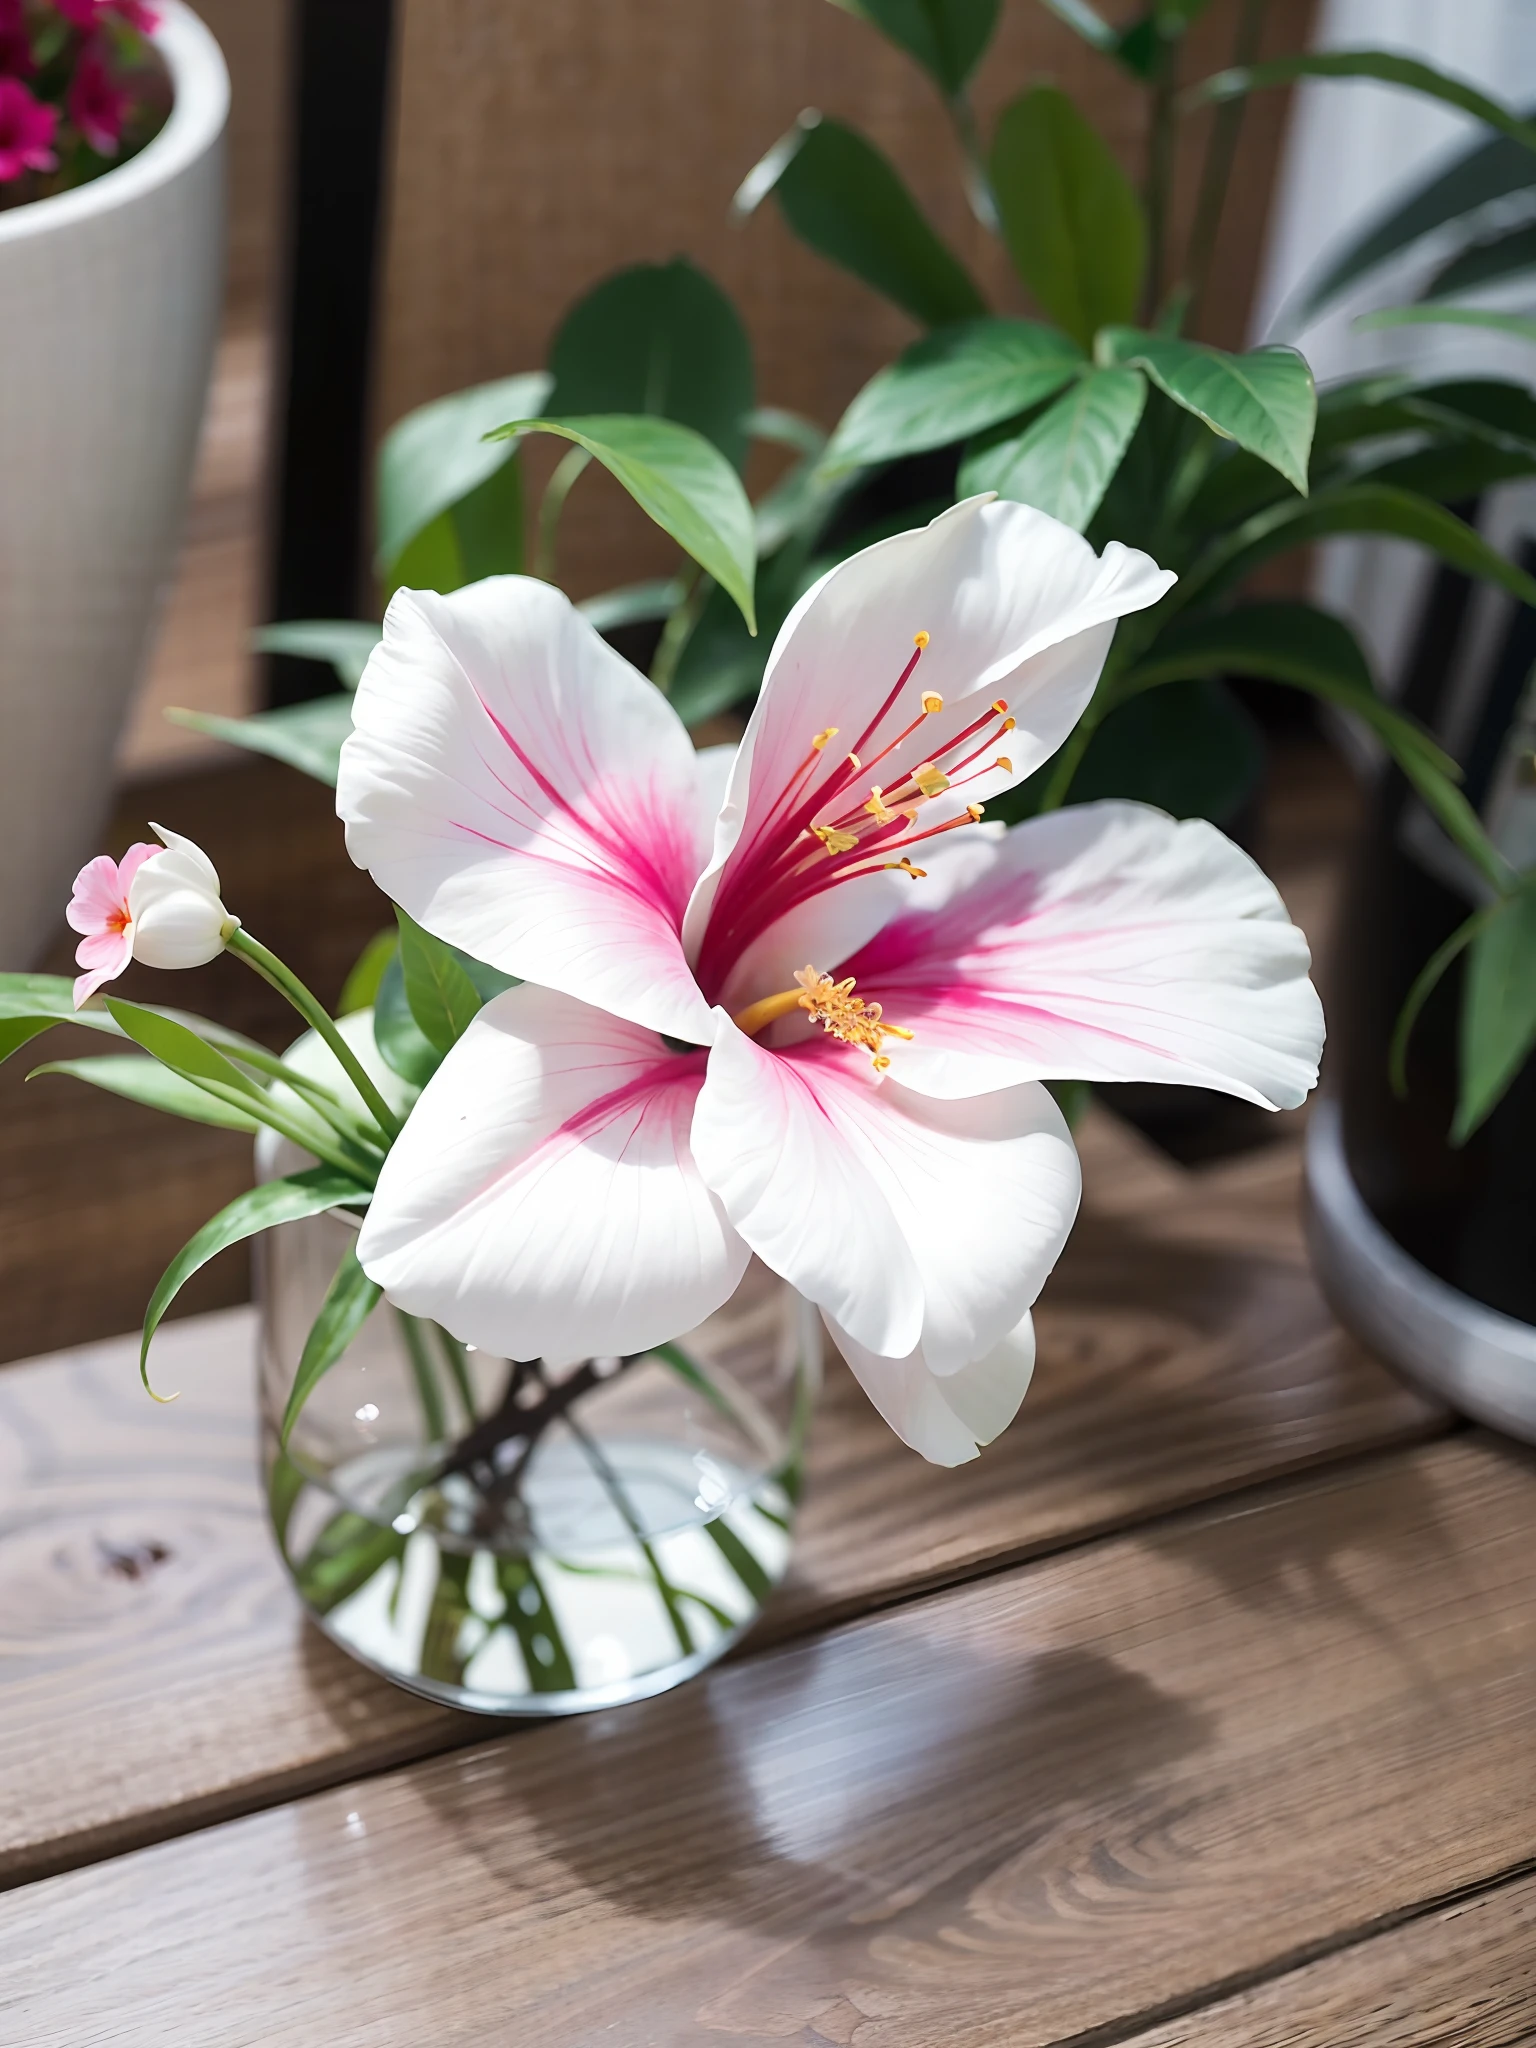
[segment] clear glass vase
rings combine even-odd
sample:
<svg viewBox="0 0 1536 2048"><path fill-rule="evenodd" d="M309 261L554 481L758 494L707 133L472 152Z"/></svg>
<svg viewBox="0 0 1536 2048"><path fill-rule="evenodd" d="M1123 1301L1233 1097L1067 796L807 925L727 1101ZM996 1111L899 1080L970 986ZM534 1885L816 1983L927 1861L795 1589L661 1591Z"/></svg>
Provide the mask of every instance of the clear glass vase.
<svg viewBox="0 0 1536 2048"><path fill-rule="evenodd" d="M732 1298L701 1326L634 1358L514 1364L459 1344L445 1331L382 1300L345 1354L312 1391L284 1449L278 1435L305 1339L356 1222L330 1213L269 1231L258 1245L261 1416L268 1503L279 1547L300 1597L323 1631L355 1657L396 1682L443 1703L488 1714L541 1716L581 1711L662 1692L718 1659L749 1627L788 1563L804 1435L821 1373L820 1320L795 1292L754 1260Z"/></svg>

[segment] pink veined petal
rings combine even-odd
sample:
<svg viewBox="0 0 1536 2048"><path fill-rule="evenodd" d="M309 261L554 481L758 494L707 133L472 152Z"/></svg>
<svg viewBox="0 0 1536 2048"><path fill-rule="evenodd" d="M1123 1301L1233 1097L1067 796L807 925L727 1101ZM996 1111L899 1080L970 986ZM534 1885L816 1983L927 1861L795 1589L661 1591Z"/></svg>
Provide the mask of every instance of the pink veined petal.
<svg viewBox="0 0 1536 2048"><path fill-rule="evenodd" d="M116 978L127 968L132 958L132 928L130 924L119 930L95 932L83 938L76 950L76 964L86 971L74 980L73 1005L77 1010L105 983Z"/></svg>
<svg viewBox="0 0 1536 2048"><path fill-rule="evenodd" d="M1146 557L1112 543L1099 558L1079 534L1032 508L981 498L953 507L925 529L893 537L837 566L800 601L778 636L720 817L709 864L690 901L683 936L709 995L724 988L732 961L769 923L774 897L760 886L774 855L795 834L784 829L822 799L816 823L864 802L874 781L889 789L914 765L931 759L957 768L953 789L923 810L923 825L940 823L1030 774L1064 740L1094 687L1118 617L1156 602L1174 580ZM1004 735L986 708L1000 694L1016 726ZM878 929L882 899L857 881L849 884L869 897L867 933ZM924 718L923 701L936 692L943 709ZM814 753L812 740L834 729L837 736ZM885 751L914 721L917 729L889 752Z"/></svg>
<svg viewBox="0 0 1536 2048"><path fill-rule="evenodd" d="M1324 1033L1321 1006L1308 977L1309 951L1268 879L1249 857L1203 820L1178 822L1146 806L1112 801L1069 808L1016 826L997 845L993 861L970 885L894 921L836 971L856 977L858 993L915 1034L910 1044L887 1040L893 1071L907 1087L943 1097L978 1094L1032 1078L1181 1082L1218 1089L1269 1107L1294 1107L1315 1084Z"/></svg>
<svg viewBox="0 0 1536 2048"><path fill-rule="evenodd" d="M553 988L674 1036L707 1043L711 1026L678 938L683 910L707 848L697 761L685 729L659 692L607 646L561 593L536 579L497 576L444 597L426 592L397 592L354 701L354 731L343 747L337 800L352 858L425 928L506 972Z"/></svg>
<svg viewBox="0 0 1536 2048"><path fill-rule="evenodd" d="M76 876L72 895L65 912L67 923L78 932L89 934L107 930L112 920L126 911L126 885L120 883L118 864L106 855L99 855L86 864Z"/></svg>
<svg viewBox="0 0 1536 2048"><path fill-rule="evenodd" d="M1036 1297L1070 1230L1081 1190L1076 1155L1060 1114L1045 1088L1030 1084L975 1102L937 1102L876 1078L868 1055L825 1038L778 1053L748 1039L723 1018L693 1125L694 1156L736 1228L761 1258L817 1303L854 1341L883 1356L904 1357L921 1344L930 1370L952 1373L999 1341Z"/></svg>
<svg viewBox="0 0 1536 2048"><path fill-rule="evenodd" d="M480 1012L424 1090L386 1161L358 1243L362 1265L402 1308L438 1320L459 1338L504 1356L572 1358L634 1352L689 1330L730 1296L750 1256L697 1171L689 1147L689 1126L704 1076L705 1054L670 1054L656 1034L552 991L526 984L501 995Z"/></svg>
<svg viewBox="0 0 1536 2048"><path fill-rule="evenodd" d="M828 1319L828 1331L875 1407L903 1442L932 1462L949 1467L971 1460L1012 1421L1029 1387L1035 1363L1035 1338L1032 1316L1028 1313L988 1352L949 1375L938 1377L930 1371L920 1347L899 1360L873 1354Z"/></svg>

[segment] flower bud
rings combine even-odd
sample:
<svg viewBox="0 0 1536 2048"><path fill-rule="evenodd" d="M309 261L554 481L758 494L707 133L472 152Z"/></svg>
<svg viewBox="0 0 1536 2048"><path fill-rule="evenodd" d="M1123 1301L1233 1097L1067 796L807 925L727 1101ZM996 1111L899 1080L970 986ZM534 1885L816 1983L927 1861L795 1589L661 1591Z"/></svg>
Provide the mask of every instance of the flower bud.
<svg viewBox="0 0 1536 2048"><path fill-rule="evenodd" d="M207 855L190 840L152 823L165 849L143 862L134 873L128 892L133 958L154 968L176 969L195 967L216 958L240 924L221 904L219 877Z"/></svg>

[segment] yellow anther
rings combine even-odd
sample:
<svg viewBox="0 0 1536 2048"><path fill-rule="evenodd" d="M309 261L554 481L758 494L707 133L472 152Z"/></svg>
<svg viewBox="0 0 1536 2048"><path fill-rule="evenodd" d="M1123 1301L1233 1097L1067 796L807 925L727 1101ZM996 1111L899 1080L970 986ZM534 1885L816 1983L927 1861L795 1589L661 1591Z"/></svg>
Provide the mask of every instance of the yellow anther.
<svg viewBox="0 0 1536 2048"><path fill-rule="evenodd" d="M798 1006L821 1024L828 1033L849 1044L859 1045L871 1053L877 1073L885 1071L891 1062L881 1049L882 1037L891 1035L910 1040L914 1034L904 1028L883 1022L880 1004L868 1003L854 993L855 982L851 976L836 982L810 965L793 975L799 987ZM778 1003L781 998L769 998L770 1003Z"/></svg>
<svg viewBox="0 0 1536 2048"><path fill-rule="evenodd" d="M913 865L909 858L904 856L900 861L884 863L889 870L904 872L914 879L926 878L926 871Z"/></svg>
<svg viewBox="0 0 1536 2048"><path fill-rule="evenodd" d="M1010 715L1004 722L999 731L1006 732L1015 729L1017 721Z"/></svg>
<svg viewBox="0 0 1536 2048"><path fill-rule="evenodd" d="M883 825L893 822L897 814L888 808L883 801L883 792L881 786L872 785L871 795L863 807L879 824Z"/></svg>
<svg viewBox="0 0 1536 2048"><path fill-rule="evenodd" d="M940 693L933 691L924 692L921 700L923 712L928 715L933 715L942 710L944 701Z"/></svg>
<svg viewBox="0 0 1536 2048"><path fill-rule="evenodd" d="M930 643L930 634L926 631L920 631L914 635L914 646L920 650L925 649Z"/></svg>
<svg viewBox="0 0 1536 2048"><path fill-rule="evenodd" d="M1009 709L1006 700L999 699L994 701L992 708L993 712L999 715L1003 714Z"/></svg>
<svg viewBox="0 0 1536 2048"><path fill-rule="evenodd" d="M921 763L911 771L911 778L925 798L933 798L945 792L950 786L948 777L931 762Z"/></svg>
<svg viewBox="0 0 1536 2048"><path fill-rule="evenodd" d="M873 1057L872 1064L877 1073L883 1073L889 1069L891 1061L888 1055L878 1054Z"/></svg>
<svg viewBox="0 0 1536 2048"><path fill-rule="evenodd" d="M837 736L839 729L834 727L826 729L815 736L811 743L814 750L819 751L823 750L832 739Z"/></svg>
<svg viewBox="0 0 1536 2048"><path fill-rule="evenodd" d="M817 825L809 829L822 844L829 855L838 855L854 850L859 843L857 834L829 827Z"/></svg>
<svg viewBox="0 0 1536 2048"><path fill-rule="evenodd" d="M1013 773L1013 764L1010 758L1004 755L999 755L994 764L997 769L1009 774Z"/></svg>
<svg viewBox="0 0 1536 2048"><path fill-rule="evenodd" d="M984 807L978 803L967 804L967 813L972 822L979 822L984 814Z"/></svg>
<svg viewBox="0 0 1536 2048"><path fill-rule="evenodd" d="M859 758L856 753L850 752L846 757L847 765L856 773L861 767L861 763Z"/></svg>

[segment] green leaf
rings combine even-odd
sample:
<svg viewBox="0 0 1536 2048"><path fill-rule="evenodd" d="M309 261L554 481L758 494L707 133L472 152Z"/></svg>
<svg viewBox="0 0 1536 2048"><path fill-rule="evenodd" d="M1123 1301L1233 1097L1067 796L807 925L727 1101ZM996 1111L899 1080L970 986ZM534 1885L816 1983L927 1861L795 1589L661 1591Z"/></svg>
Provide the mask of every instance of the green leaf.
<svg viewBox="0 0 1536 2048"><path fill-rule="evenodd" d="M755 383L750 343L732 301L709 277L681 257L664 265L640 264L606 278L568 313L552 344L549 361L555 382L547 401L519 410L546 412L557 417L624 414L661 416L693 429L719 449L739 472L745 459Z"/></svg>
<svg viewBox="0 0 1536 2048"><path fill-rule="evenodd" d="M398 948L398 931L393 928L385 928L371 938L346 978L336 1009L337 1018L373 1007L383 975Z"/></svg>
<svg viewBox="0 0 1536 2048"><path fill-rule="evenodd" d="M147 1310L141 1343L141 1377L148 1391L147 1360L151 1341L169 1306L187 1280L222 1250L278 1224L318 1214L333 1207L366 1204L370 1191L361 1183L329 1166L320 1166L258 1186L241 1195L203 1226L174 1258L154 1290Z"/></svg>
<svg viewBox="0 0 1536 2048"><path fill-rule="evenodd" d="M446 594L490 575L521 573L524 563L524 511L521 461L515 453L463 498L423 527L382 571L386 598L402 587L431 590Z"/></svg>
<svg viewBox="0 0 1536 2048"><path fill-rule="evenodd" d="M657 524L730 593L754 632L753 585L756 551L752 509L734 469L713 445L695 430L658 417L614 415L573 419L541 418L515 421L495 430L501 436L532 432L548 432L582 447L606 468Z"/></svg>
<svg viewBox="0 0 1536 2048"><path fill-rule="evenodd" d="M766 407L754 409L747 419L748 432L752 438L786 446L812 458L819 456L828 438L818 423L785 408Z"/></svg>
<svg viewBox="0 0 1536 2048"><path fill-rule="evenodd" d="M1508 334L1527 341L1536 342L1536 320L1526 316L1495 312L1479 308L1432 305L1415 305L1382 310L1362 317L1353 324L1363 329L1377 329L1415 325L1452 325L1481 328L1494 332Z"/></svg>
<svg viewBox="0 0 1536 2048"><path fill-rule="evenodd" d="M1236 355L1200 344L1116 327L1100 335L1095 352L1101 362L1142 368L1169 397L1214 430L1270 464L1304 496L1308 488L1308 461L1316 415L1316 394L1310 370L1301 354L1286 347L1267 347Z"/></svg>
<svg viewBox="0 0 1536 2048"><path fill-rule="evenodd" d="M514 451L505 445L486 441L487 432L509 418L538 413L547 402L552 380L542 370L470 387L416 409L397 422L380 445L376 482L377 570L385 582L408 545L440 516L466 498L506 464Z"/></svg>
<svg viewBox="0 0 1536 2048"><path fill-rule="evenodd" d="M289 621L260 627L250 637L255 650L317 660L331 666L345 690L355 691L368 660L381 637L381 627L371 621L339 620Z"/></svg>
<svg viewBox="0 0 1536 2048"><path fill-rule="evenodd" d="M1218 824L1228 824L1257 785L1264 766L1263 744L1253 721L1221 683L1209 679L1170 684L1152 693L1134 697L1109 713L1095 732L1071 785L1070 802L1078 803L1108 796L1150 803L1176 817L1205 817Z"/></svg>
<svg viewBox="0 0 1536 2048"><path fill-rule="evenodd" d="M1098 369L1083 378L1019 434L972 448L962 462L957 489L961 496L994 489L1002 498L1035 506L1081 532L1092 519L1138 425L1145 404L1146 384L1141 375L1129 369Z"/></svg>
<svg viewBox="0 0 1536 2048"><path fill-rule="evenodd" d="M481 997L453 949L424 930L399 906L395 907L399 928L399 956L407 1001L418 1029L439 1054L447 1054L482 1006Z"/></svg>
<svg viewBox="0 0 1536 2048"><path fill-rule="evenodd" d="M1439 430L1472 437L1510 453L1536 454L1536 396L1524 386L1494 379L1469 379L1418 386L1402 394L1395 409L1406 419Z"/></svg>
<svg viewBox="0 0 1536 2048"><path fill-rule="evenodd" d="M46 1063L29 1073L28 1081L45 1074L67 1075L134 1102L193 1122L256 1134L262 1127L261 1120L213 1097L151 1057L127 1054L94 1056Z"/></svg>
<svg viewBox="0 0 1536 2048"><path fill-rule="evenodd" d="M1429 548L1452 566L1501 587L1527 605L1536 605L1536 580L1507 560L1473 528L1439 505L1393 486L1366 481L1330 487L1307 500L1290 499L1255 515L1208 549L1171 595L1170 610L1182 610L1242 581L1261 561L1295 546L1340 534L1380 534L1413 541Z"/></svg>
<svg viewBox="0 0 1536 2048"><path fill-rule="evenodd" d="M123 1033L172 1071L190 1082L207 1081L245 1094L259 1101L264 1092L254 1080L196 1032L174 1018L118 998L107 997L106 1008Z"/></svg>
<svg viewBox="0 0 1536 2048"><path fill-rule="evenodd" d="M375 1000L373 1028L377 1050L391 1070L413 1087L423 1088L441 1063L442 1054L424 1035L413 1016L406 994L403 971L397 950L385 966Z"/></svg>
<svg viewBox="0 0 1536 2048"><path fill-rule="evenodd" d="M687 596L687 587L680 578L654 579L621 587L581 601L577 607L598 632L603 632L636 623L665 618Z"/></svg>
<svg viewBox="0 0 1536 2048"><path fill-rule="evenodd" d="M52 1027L57 1019L31 1016L0 1019L0 1062L9 1057L39 1035Z"/></svg>
<svg viewBox="0 0 1536 2048"><path fill-rule="evenodd" d="M355 1244L349 1243L306 1340L280 1427L279 1443L285 1450L293 1428L311 1392L332 1366L339 1361L382 1296L382 1289L365 1274L358 1261Z"/></svg>
<svg viewBox="0 0 1536 2048"><path fill-rule="evenodd" d="M913 345L892 365L878 373L855 398L835 430L821 463L822 474L834 474L865 463L880 462L954 442L1030 409L1089 366L1083 353L1067 336L1035 322L988 317L943 328Z"/></svg>
<svg viewBox="0 0 1536 2048"><path fill-rule="evenodd" d="M1016 268L1041 308L1086 347L1101 326L1128 322L1134 315L1146 261L1146 232L1141 202L1112 153L1066 95L1054 87L1038 86L1015 99L998 118L989 169L1005 237Z"/></svg>
<svg viewBox="0 0 1536 2048"><path fill-rule="evenodd" d="M1460 1099L1451 1135L1453 1144L1463 1144L1491 1113L1536 1047L1536 874L1529 874L1493 913L1473 940L1464 982L1460 1056Z"/></svg>
<svg viewBox="0 0 1536 2048"><path fill-rule="evenodd" d="M1536 268L1536 223L1527 222L1513 229L1472 243L1434 273L1420 295L1427 300L1436 300L1525 274Z"/></svg>
<svg viewBox="0 0 1536 2048"><path fill-rule="evenodd" d="M166 710L168 720L233 745L277 760L333 788L338 780L340 749L352 730L351 697L337 693L239 719L176 708Z"/></svg>
<svg viewBox="0 0 1536 2048"><path fill-rule="evenodd" d="M836 0L846 11L862 16L923 67L946 96L954 96L964 88L992 39L1001 11L1001 0Z"/></svg>
<svg viewBox="0 0 1536 2048"><path fill-rule="evenodd" d="M1104 54L1115 55L1120 39L1120 32L1104 19L1084 0L1041 0L1041 4L1091 46Z"/></svg>
<svg viewBox="0 0 1536 2048"><path fill-rule="evenodd" d="M744 179L734 203L738 217L751 213L772 191L792 231L812 249L882 293L924 326L937 326L986 313L985 299L963 266L936 233L887 159L859 133L809 109Z"/></svg>
<svg viewBox="0 0 1536 2048"><path fill-rule="evenodd" d="M1300 78L1369 79L1410 90L1472 115L1528 151L1536 151L1536 127L1467 83L1410 57L1377 50L1340 50L1293 55L1258 64L1226 70L1202 82L1185 96L1188 106L1231 100L1257 90L1289 84Z"/></svg>
<svg viewBox="0 0 1536 2048"><path fill-rule="evenodd" d="M1428 234L1506 195L1536 185L1536 157L1520 143L1499 135L1478 142L1444 169L1436 169L1405 198L1392 203L1384 213L1375 217L1335 255L1330 255L1319 276L1305 285L1298 309L1301 317L1315 314L1352 284Z"/></svg>

